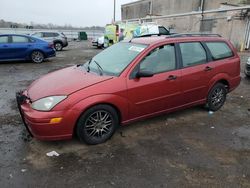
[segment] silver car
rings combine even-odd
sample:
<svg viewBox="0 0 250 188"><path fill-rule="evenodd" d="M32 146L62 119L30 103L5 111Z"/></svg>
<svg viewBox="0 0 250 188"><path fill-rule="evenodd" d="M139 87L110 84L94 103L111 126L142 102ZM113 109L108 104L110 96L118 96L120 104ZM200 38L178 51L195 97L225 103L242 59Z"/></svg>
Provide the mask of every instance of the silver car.
<svg viewBox="0 0 250 188"><path fill-rule="evenodd" d="M54 48L55 46L56 51L61 51L64 47L68 46L68 43L67 38L63 33L57 32L48 31L44 32L46 31L42 31L40 32L36 32L32 34L32 36L43 39L44 40L48 42L53 42L54 44Z"/></svg>

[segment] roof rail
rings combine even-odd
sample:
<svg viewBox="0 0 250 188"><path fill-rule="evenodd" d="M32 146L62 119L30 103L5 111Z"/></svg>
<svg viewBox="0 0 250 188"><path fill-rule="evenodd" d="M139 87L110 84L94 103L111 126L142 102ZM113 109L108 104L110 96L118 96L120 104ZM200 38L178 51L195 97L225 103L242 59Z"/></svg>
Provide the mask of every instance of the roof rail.
<svg viewBox="0 0 250 188"><path fill-rule="evenodd" d="M178 34L172 34L166 37L167 38L183 37L197 37L201 36L212 37L222 37L222 36L218 34L204 33L182 33Z"/></svg>
<svg viewBox="0 0 250 188"><path fill-rule="evenodd" d="M141 38L145 37L158 36L172 36L169 34L146 34L144 35L134 36L134 38Z"/></svg>

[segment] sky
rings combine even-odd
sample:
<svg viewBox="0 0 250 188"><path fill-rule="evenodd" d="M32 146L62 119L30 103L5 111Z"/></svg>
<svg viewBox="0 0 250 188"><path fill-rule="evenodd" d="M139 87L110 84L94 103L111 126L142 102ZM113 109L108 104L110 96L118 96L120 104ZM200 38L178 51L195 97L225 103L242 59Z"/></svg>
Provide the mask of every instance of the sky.
<svg viewBox="0 0 250 188"><path fill-rule="evenodd" d="M0 11L0 19L4 19L6 21L10 21L29 24L32 22L42 24L46 24L50 23L58 25L70 25L78 27L93 26L104 26L112 21L113 15L113 7L114 0L1 0ZM116 20L121 20L121 4L129 3L137 0L116 0Z"/></svg>

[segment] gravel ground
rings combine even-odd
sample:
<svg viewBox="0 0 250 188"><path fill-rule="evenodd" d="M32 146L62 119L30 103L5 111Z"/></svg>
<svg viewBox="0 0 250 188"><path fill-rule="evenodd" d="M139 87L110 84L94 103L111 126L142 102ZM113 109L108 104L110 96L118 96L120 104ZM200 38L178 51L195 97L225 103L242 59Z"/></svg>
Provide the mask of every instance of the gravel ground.
<svg viewBox="0 0 250 188"><path fill-rule="evenodd" d="M91 46L89 42L72 42L66 49L58 53L56 58L51 59L42 64L35 64L28 62L12 62L0 63L0 157L0 177L1 187L82 187L194 187L250 187L250 82L242 73L242 82L236 90L229 94L226 102L222 109L211 115L201 107L197 107L138 122L119 129L110 141L96 146L88 146L74 139L68 141L44 142L34 139L26 140L25 132L15 102L15 92L25 88L33 81L46 73L65 67L85 62L100 51ZM59 153L59 157L47 157L46 152L55 151ZM250 53L242 53L242 71L247 58Z"/></svg>

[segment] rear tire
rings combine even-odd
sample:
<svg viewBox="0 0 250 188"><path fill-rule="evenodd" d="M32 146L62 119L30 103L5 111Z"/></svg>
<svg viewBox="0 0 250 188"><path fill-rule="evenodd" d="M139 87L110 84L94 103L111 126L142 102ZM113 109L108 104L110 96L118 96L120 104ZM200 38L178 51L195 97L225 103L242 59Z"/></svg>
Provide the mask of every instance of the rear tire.
<svg viewBox="0 0 250 188"><path fill-rule="evenodd" d="M118 115L115 109L112 107L108 105L97 105L93 107L92 107L82 114L79 119L77 124L76 131L78 138L88 144L93 145L103 143L109 139L111 138L119 124Z"/></svg>
<svg viewBox="0 0 250 188"><path fill-rule="evenodd" d="M55 42L54 44L56 51L62 51L63 47L62 43L60 42Z"/></svg>
<svg viewBox="0 0 250 188"><path fill-rule="evenodd" d="M225 85L221 83L216 83L210 91L208 95L207 102L206 107L207 105L208 110L212 111L216 111L220 109L223 105L226 100L227 90Z"/></svg>
<svg viewBox="0 0 250 188"><path fill-rule="evenodd" d="M31 58L32 62L37 63L38 63L38 64L43 62L44 60L44 54L40 51L36 51L38 50L34 51L31 53Z"/></svg>

